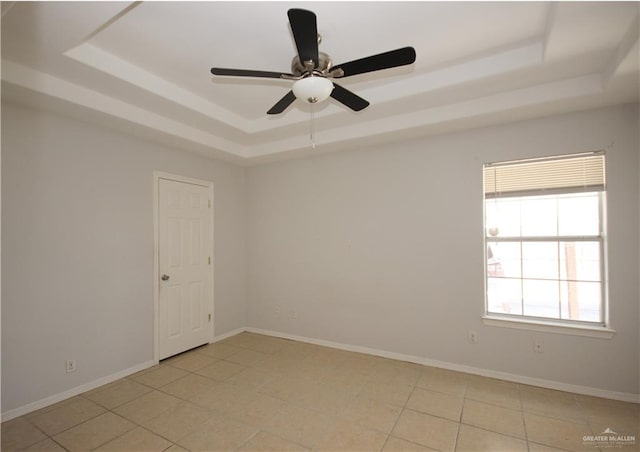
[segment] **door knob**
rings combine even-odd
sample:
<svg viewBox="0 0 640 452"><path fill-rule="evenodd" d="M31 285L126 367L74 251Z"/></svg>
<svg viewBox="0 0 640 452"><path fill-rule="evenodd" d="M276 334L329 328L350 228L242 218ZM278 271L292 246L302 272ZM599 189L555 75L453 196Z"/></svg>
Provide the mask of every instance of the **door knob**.
<svg viewBox="0 0 640 452"><path fill-rule="evenodd" d="M164 274L161 276L161 280L164 281L170 280L168 279L170 278L169 275Z"/></svg>

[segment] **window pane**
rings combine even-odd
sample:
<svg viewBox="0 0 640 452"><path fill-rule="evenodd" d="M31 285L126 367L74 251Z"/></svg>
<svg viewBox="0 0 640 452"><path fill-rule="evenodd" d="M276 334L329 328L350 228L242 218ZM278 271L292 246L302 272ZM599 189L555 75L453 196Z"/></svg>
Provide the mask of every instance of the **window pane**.
<svg viewBox="0 0 640 452"><path fill-rule="evenodd" d="M601 278L600 263L600 246L599 242L560 242L560 274L561 279L599 282Z"/></svg>
<svg viewBox="0 0 640 452"><path fill-rule="evenodd" d="M498 236L503 237L520 237L520 198L510 199L487 199L485 208L486 216L486 221L487 235L489 235L489 228L498 227Z"/></svg>
<svg viewBox="0 0 640 452"><path fill-rule="evenodd" d="M545 236L557 236L557 212L556 197L548 197L530 197L522 198L521 205L521 209L522 235L534 237Z"/></svg>
<svg viewBox="0 0 640 452"><path fill-rule="evenodd" d="M559 234L571 236L595 236L599 235L600 229L599 220L599 198L598 193L589 193L585 194L566 195L558 198L558 210Z"/></svg>
<svg viewBox="0 0 640 452"><path fill-rule="evenodd" d="M523 277L529 278L558 279L558 246L557 242L524 242L522 245L522 265Z"/></svg>
<svg viewBox="0 0 640 452"><path fill-rule="evenodd" d="M602 287L600 283L594 282L573 282L563 281L561 284L561 293L562 319L578 320L583 321L598 322L602 322L601 302Z"/></svg>
<svg viewBox="0 0 640 452"><path fill-rule="evenodd" d="M525 279L523 282L523 294L524 314L529 316L555 318L559 318L560 313L559 292L559 281L551 281L529 280Z"/></svg>
<svg viewBox="0 0 640 452"><path fill-rule="evenodd" d="M503 314L522 314L521 301L521 279L487 278L488 290L488 312Z"/></svg>
<svg viewBox="0 0 640 452"><path fill-rule="evenodd" d="M499 276L521 278L521 263L520 242L508 243L510 242L489 242L487 250L487 275L492 276L501 277Z"/></svg>

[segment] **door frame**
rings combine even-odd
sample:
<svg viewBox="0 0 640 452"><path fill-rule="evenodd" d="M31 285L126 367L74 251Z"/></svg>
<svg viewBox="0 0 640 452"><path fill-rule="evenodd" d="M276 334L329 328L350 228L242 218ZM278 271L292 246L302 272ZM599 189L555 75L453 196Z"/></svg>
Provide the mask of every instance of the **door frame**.
<svg viewBox="0 0 640 452"><path fill-rule="evenodd" d="M214 282L214 267L215 263L214 254L214 187L213 182L168 173L159 171L153 171L153 252L154 256L153 265L154 310L153 327L154 344L153 359L155 363L159 363L159 295L160 285L159 262L159 189L160 180L166 180L197 185L207 187L209 194L209 199L211 203L209 210L210 234L209 248L208 252L211 257L211 282L210 287L211 299L210 311L212 314L212 320L210 326L209 343L213 342L214 337L215 309Z"/></svg>

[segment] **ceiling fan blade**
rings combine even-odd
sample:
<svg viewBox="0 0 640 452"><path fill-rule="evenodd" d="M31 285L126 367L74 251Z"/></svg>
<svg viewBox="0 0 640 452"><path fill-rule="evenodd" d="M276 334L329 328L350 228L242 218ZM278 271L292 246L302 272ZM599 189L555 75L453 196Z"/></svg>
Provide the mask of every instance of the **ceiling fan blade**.
<svg viewBox="0 0 640 452"><path fill-rule="evenodd" d="M345 74L341 77L346 77L364 73L411 64L416 60L416 53L413 47L402 48L374 55L335 66L330 71L335 72L340 68Z"/></svg>
<svg viewBox="0 0 640 452"><path fill-rule="evenodd" d="M334 88L331 93L331 97L345 105L351 109L355 111L360 111L370 105L369 102L350 91L337 84L333 82Z"/></svg>
<svg viewBox="0 0 640 452"><path fill-rule="evenodd" d="M281 76L294 76L291 74L287 74L278 72L274 72L254 70L237 69L225 68L211 68L211 72L213 75L226 76L254 77L263 78L274 78L279 79L284 77Z"/></svg>
<svg viewBox="0 0 640 452"><path fill-rule="evenodd" d="M270 115L283 113L282 112L297 99L295 95L294 95L293 91L289 91L286 95L273 106L273 107L266 113Z"/></svg>
<svg viewBox="0 0 640 452"><path fill-rule="evenodd" d="M313 12L301 9L291 9L287 12L296 45L300 61L304 67L304 62L312 60L314 63L314 68L317 67L319 59L318 52L318 38L316 16Z"/></svg>

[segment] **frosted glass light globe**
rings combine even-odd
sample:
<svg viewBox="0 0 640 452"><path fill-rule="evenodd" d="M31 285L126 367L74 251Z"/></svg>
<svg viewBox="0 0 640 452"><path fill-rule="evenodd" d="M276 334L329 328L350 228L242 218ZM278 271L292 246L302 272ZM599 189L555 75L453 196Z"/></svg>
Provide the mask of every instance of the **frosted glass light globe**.
<svg viewBox="0 0 640 452"><path fill-rule="evenodd" d="M295 82L292 89L296 98L312 104L321 102L327 99L331 94L334 87L332 82L326 78L315 76L310 76Z"/></svg>

